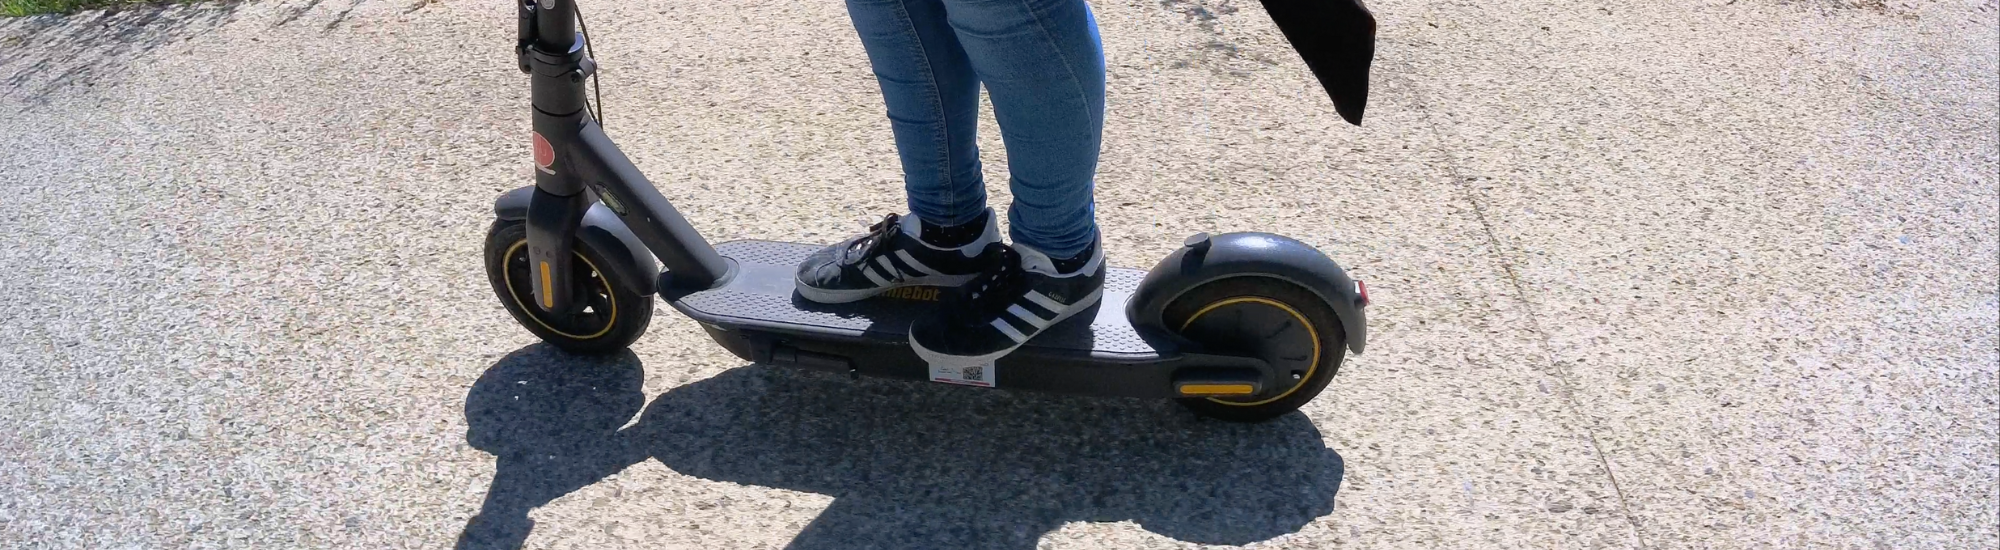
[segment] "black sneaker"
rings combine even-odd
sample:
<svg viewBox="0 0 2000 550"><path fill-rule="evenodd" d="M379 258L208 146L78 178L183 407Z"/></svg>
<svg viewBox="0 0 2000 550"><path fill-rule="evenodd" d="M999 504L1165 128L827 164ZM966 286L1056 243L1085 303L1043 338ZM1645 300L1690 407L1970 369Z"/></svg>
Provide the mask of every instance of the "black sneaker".
<svg viewBox="0 0 2000 550"><path fill-rule="evenodd" d="M816 252L799 265L795 281L796 289L803 298L818 303L842 303L862 300L895 288L911 286L959 286L971 280L983 270L979 255L988 245L1000 241L997 221L989 208L976 222L984 227L931 227L932 235L924 236L926 223L913 216L889 215L871 227L868 233L854 237Z"/></svg>
<svg viewBox="0 0 2000 550"><path fill-rule="evenodd" d="M994 243L981 255L992 262L985 274L962 287L934 313L913 323L909 337L916 354L935 367L959 368L987 364L1011 352L1046 329L1092 307L1101 299L1105 276L1101 247L1095 243L1078 259L1055 261L1033 248Z"/></svg>

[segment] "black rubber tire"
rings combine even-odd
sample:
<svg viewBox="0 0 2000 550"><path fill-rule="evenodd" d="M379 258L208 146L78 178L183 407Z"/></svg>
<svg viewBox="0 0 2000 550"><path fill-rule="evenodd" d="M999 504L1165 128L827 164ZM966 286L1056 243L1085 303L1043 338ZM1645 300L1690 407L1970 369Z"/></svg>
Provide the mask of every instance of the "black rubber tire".
<svg viewBox="0 0 2000 550"><path fill-rule="evenodd" d="M1303 320L1311 335L1301 340L1317 340L1308 371L1290 388L1271 388L1256 395L1241 399L1207 398L1180 398L1177 402L1201 415L1234 422L1262 422L1295 411L1316 397L1337 373L1346 351L1344 331L1336 313L1314 293L1291 283L1267 277L1239 276L1207 283L1176 298L1162 313L1168 327L1181 330L1191 325L1192 317L1214 305L1241 298L1259 299L1282 304L1290 309L1289 315ZM1201 335L1182 332L1183 336L1201 342ZM1265 350L1233 350L1241 352L1256 353Z"/></svg>
<svg viewBox="0 0 2000 550"><path fill-rule="evenodd" d="M533 305L524 303L522 299L532 299L531 295L522 296L510 287L510 280L506 265L514 255L525 256L526 228L523 222L498 220L490 226L485 245L485 267L496 296L519 324L544 341L565 351L581 354L605 354L624 350L647 331L654 309L652 297L629 291L631 281L614 280L616 273L595 269L611 260L580 239L574 250L583 261L574 263L579 276L570 278L578 285L589 285L600 300L608 300L609 322L589 325L598 330L588 335L563 332L537 316L547 314Z"/></svg>

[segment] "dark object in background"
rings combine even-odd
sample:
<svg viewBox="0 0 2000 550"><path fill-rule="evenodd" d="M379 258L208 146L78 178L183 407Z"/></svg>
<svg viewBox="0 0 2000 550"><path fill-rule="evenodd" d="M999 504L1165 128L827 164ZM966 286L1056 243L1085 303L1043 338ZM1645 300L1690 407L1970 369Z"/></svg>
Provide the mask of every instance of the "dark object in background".
<svg viewBox="0 0 2000 550"><path fill-rule="evenodd" d="M1375 19L1360 0L1260 0L1267 12L1331 97L1339 114L1350 123L1360 125L1366 103L1369 69L1374 51Z"/></svg>

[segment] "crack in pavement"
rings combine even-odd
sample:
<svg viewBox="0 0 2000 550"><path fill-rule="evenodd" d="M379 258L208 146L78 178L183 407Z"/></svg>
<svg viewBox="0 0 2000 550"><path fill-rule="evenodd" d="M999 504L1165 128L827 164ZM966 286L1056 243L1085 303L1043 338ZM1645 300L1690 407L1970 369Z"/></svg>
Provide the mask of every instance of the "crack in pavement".
<svg viewBox="0 0 2000 550"><path fill-rule="evenodd" d="M1642 550L1649 548L1645 540L1643 527L1630 510L1628 500L1599 441L1595 417L1587 414L1576 399L1573 388L1577 386L1573 376L1556 357L1550 338L1539 322L1536 304L1532 301L1506 245L1500 239L1483 203L1465 175L1460 164L1449 149L1445 126L1438 121L1420 86L1411 78L1392 76L1388 80L1397 80L1411 91L1410 98L1428 126L1442 156L1444 167L1465 201L1472 205L1474 215L1492 252L1493 260L1499 265L1515 294L1515 300L1524 307L1528 330L1536 337L1537 343L1561 386L1560 390L1572 413L1578 415L1599 464L1603 468L1618 499L1622 514L1632 526L1635 539ZM1398 60L1402 74L1418 74L1417 68L1406 60Z"/></svg>

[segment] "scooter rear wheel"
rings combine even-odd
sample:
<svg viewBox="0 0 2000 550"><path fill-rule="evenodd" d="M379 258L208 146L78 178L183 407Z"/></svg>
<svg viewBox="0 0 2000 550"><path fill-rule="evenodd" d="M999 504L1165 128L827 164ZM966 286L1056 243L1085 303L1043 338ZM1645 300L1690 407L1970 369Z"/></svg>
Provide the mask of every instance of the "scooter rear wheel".
<svg viewBox="0 0 2000 550"><path fill-rule="evenodd" d="M653 301L648 297L626 290L635 286L615 279L617 273L597 268L612 260L583 241L577 242L574 251L580 261L572 262L571 295L579 302L576 311L566 315L547 312L532 304L533 295L525 223L500 219L490 227L485 246L485 267L495 294L518 323L546 342L571 353L598 354L622 351L646 332L653 312Z"/></svg>
<svg viewBox="0 0 2000 550"><path fill-rule="evenodd" d="M1176 298L1163 312L1164 321L1183 336L1219 352L1257 356L1290 375L1289 381L1245 397L1211 397L1178 399L1181 404L1202 415L1230 421L1253 422L1268 420L1297 410L1318 395L1337 372L1345 355L1345 333L1335 312L1313 293L1292 283L1267 277L1239 276L1207 283Z"/></svg>

